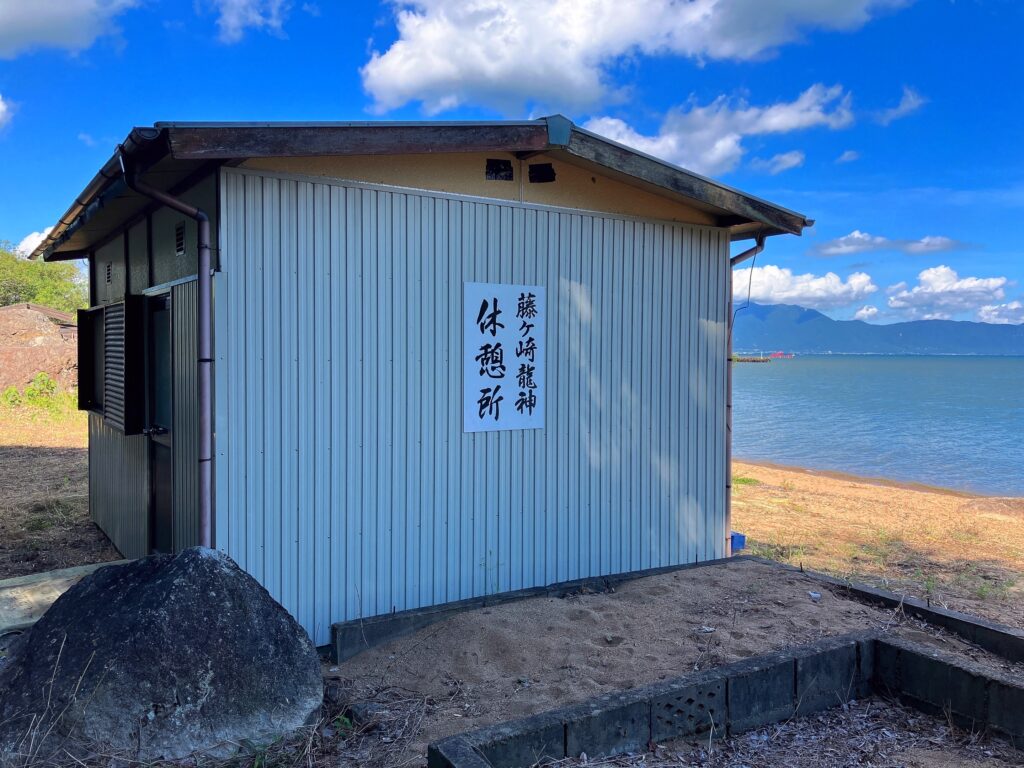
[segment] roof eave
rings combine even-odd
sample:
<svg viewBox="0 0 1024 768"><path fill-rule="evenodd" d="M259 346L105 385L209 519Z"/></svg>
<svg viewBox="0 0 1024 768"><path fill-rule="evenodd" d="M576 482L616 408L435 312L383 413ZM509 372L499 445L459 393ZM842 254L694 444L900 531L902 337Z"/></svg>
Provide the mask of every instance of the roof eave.
<svg viewBox="0 0 1024 768"><path fill-rule="evenodd" d="M799 234L814 222L799 214L612 141L578 127L560 114L530 121L443 123L223 123L157 123L153 128L134 128L121 146L136 167L142 170L168 154L175 160L225 161L261 157L337 155L370 155L496 151L532 154L555 150L722 211L723 224L736 240L758 235ZM92 179L49 234L29 256L49 261L84 257L85 253L57 249L102 206L116 184L122 184L119 154L115 153Z"/></svg>
<svg viewBox="0 0 1024 768"><path fill-rule="evenodd" d="M121 179L119 153L115 152L103 165L48 234L29 256L30 260L41 258L46 261L80 258L84 255L68 255L53 257L54 250L76 229L89 214L90 209L96 206L110 186ZM160 152L161 148L158 141L162 132L156 128L134 127L120 146L128 156L146 155Z"/></svg>
<svg viewBox="0 0 1024 768"><path fill-rule="evenodd" d="M573 126L568 140L563 149L572 155L613 169L648 183L728 212L737 219L737 223L754 223L759 233L764 235L789 234L801 235L803 229L813 225L813 221L800 214L697 174L580 128Z"/></svg>
<svg viewBox="0 0 1024 768"><path fill-rule="evenodd" d="M352 123L299 125L287 124L217 125L169 125L165 128L173 158L191 160L232 160L248 158L289 156L422 154L460 152L501 151L536 151L549 148L547 127L540 121L507 123L398 123L390 124Z"/></svg>

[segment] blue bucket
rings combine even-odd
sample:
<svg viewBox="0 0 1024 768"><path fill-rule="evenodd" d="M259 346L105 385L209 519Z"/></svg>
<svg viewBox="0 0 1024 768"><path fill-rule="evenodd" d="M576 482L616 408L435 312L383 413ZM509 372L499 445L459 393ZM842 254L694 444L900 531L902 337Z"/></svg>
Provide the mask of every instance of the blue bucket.
<svg viewBox="0 0 1024 768"><path fill-rule="evenodd" d="M731 531L731 549L733 553L735 553L744 549L746 545L746 536L743 534L735 531Z"/></svg>

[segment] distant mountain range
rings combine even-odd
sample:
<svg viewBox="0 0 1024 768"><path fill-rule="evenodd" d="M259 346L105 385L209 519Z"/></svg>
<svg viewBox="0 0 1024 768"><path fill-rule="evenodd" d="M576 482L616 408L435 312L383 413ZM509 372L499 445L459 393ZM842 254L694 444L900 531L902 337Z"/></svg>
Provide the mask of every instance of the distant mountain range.
<svg viewBox="0 0 1024 768"><path fill-rule="evenodd" d="M752 303L737 314L734 330L733 348L738 352L781 351L803 354L942 354L969 355L1024 355L1024 325L1002 325L962 321L928 320L904 322L886 325L875 325L856 320L846 321L834 320L817 311L793 305L761 305Z"/></svg>

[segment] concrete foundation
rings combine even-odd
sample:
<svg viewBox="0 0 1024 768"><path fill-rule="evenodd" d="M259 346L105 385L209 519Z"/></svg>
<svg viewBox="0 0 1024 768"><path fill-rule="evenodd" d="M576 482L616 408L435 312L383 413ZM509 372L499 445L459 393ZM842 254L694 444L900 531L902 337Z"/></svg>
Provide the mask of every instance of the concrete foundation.
<svg viewBox="0 0 1024 768"><path fill-rule="evenodd" d="M127 560L106 562L50 571L2 580L0 580L0 634L30 628L62 594L86 575L104 566L124 564Z"/></svg>
<svg viewBox="0 0 1024 768"><path fill-rule="evenodd" d="M618 694L611 694L541 715L452 737L430 745L427 757L430 768L526 768L544 757L554 760L586 754L593 757L644 751L650 743L695 736L728 736L822 710L877 693L896 696L909 705L931 714L947 715L967 727L991 729L1018 742L1024 739L1024 682L995 677L976 664L876 632L864 632L824 640L783 653L768 655Z"/></svg>

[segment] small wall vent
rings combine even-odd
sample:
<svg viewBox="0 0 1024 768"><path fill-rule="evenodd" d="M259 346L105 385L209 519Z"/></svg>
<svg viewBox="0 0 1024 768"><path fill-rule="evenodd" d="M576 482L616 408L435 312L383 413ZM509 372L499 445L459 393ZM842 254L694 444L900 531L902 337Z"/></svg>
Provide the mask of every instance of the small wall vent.
<svg viewBox="0 0 1024 768"><path fill-rule="evenodd" d="M105 283L109 285L112 281L112 262L107 262L105 266Z"/></svg>
<svg viewBox="0 0 1024 768"><path fill-rule="evenodd" d="M543 163L541 164L533 164L529 165L528 175L530 183L553 183L556 179L556 174L552 163Z"/></svg>
<svg viewBox="0 0 1024 768"><path fill-rule="evenodd" d="M511 161L506 159L486 159L485 176L486 180L503 181L514 181L513 167Z"/></svg>
<svg viewBox="0 0 1024 768"><path fill-rule="evenodd" d="M185 221L179 221L175 228L175 253L177 257L181 257L185 255L186 251L185 244Z"/></svg>

